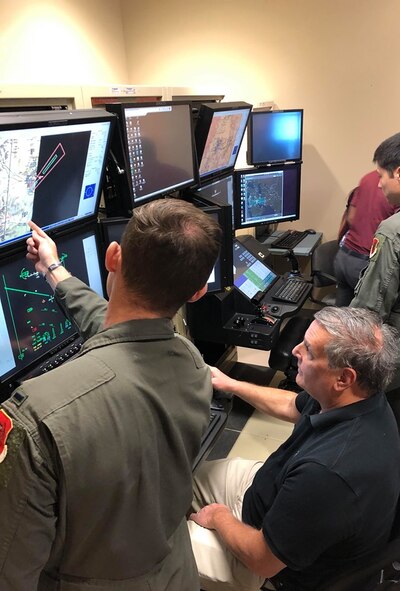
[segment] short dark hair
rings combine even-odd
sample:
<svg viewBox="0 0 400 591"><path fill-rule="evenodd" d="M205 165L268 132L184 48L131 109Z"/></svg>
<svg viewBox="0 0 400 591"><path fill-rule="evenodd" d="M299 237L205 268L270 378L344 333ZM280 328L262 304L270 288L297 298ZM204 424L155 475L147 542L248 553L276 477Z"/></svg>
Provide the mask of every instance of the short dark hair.
<svg viewBox="0 0 400 591"><path fill-rule="evenodd" d="M373 162L383 169L386 170L392 174L395 169L400 166L400 133L397 133L383 141L376 149L373 158Z"/></svg>
<svg viewBox="0 0 400 591"><path fill-rule="evenodd" d="M338 368L351 367L356 371L358 383L368 396L386 390L396 368L398 344L398 334L394 328L384 323L376 313L366 309L345 307L340 308L328 306L315 313L314 317L329 334L332 338L325 347L328 363L331 368Z"/></svg>
<svg viewBox="0 0 400 591"><path fill-rule="evenodd" d="M217 221L192 204L180 199L167 198L153 201L135 209L122 238L121 244L122 254L122 274L127 288L135 299L139 299L142 307L170 317L199 290L206 284L214 266L220 249L222 231Z"/></svg>

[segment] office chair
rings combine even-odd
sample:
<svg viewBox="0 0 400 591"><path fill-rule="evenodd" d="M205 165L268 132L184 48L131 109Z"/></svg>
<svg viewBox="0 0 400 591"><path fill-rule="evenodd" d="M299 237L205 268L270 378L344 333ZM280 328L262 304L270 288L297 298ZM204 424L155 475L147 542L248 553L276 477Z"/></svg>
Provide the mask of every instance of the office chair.
<svg viewBox="0 0 400 591"><path fill-rule="evenodd" d="M334 273L334 259L339 247L337 240L332 240L321 244L314 250L311 260L311 274L313 282L313 288L310 299L321 306L331 305L335 305L336 279ZM329 293L325 294L320 300L315 296L318 289L330 287Z"/></svg>

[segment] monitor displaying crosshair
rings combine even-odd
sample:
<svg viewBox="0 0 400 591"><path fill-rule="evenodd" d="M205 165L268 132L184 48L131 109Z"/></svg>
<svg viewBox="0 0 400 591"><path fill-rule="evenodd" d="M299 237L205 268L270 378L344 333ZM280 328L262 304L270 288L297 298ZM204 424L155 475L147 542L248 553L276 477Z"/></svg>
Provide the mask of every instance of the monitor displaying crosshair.
<svg viewBox="0 0 400 591"><path fill-rule="evenodd" d="M234 171L234 193L235 227L239 229L268 224L298 220L300 213L300 199L301 163L278 166L271 166L259 168L248 168Z"/></svg>
<svg viewBox="0 0 400 591"><path fill-rule="evenodd" d="M127 104L117 103L106 105L107 110L117 114L120 128L122 147L128 171L128 179L132 200L131 208L148 200L163 196L196 184L198 180L197 164L194 143L192 115L190 103L176 103L170 102L138 103ZM123 161L117 146L114 151L117 158ZM119 211L129 214L128 207L121 207Z"/></svg>
<svg viewBox="0 0 400 591"><path fill-rule="evenodd" d="M30 369L52 353L77 333L77 329L65 315L55 300L53 291L41 275L36 272L32 264L26 260L26 249L17 251L11 256L4 256L0 260L0 385L9 380L22 379ZM60 259L70 271L103 297L102 272L102 255L98 247L95 226L91 226L69 232L57 238L57 245Z"/></svg>
<svg viewBox="0 0 400 591"><path fill-rule="evenodd" d="M26 237L30 232L27 222L31 219L47 231L97 217L105 164L114 117L105 111L92 109L69 111L43 111L0 113L0 250Z"/></svg>
<svg viewBox="0 0 400 591"><path fill-rule="evenodd" d="M245 102L230 102L225 103L205 103L200 106L195 132L196 147L199 166L200 184L205 183L223 174L227 174L233 171L245 131L252 106Z"/></svg>
<svg viewBox="0 0 400 591"><path fill-rule="evenodd" d="M247 163L256 166L281 162L299 162L302 158L303 124L303 109L293 109L276 111L266 110L254 110L250 115L247 134Z"/></svg>

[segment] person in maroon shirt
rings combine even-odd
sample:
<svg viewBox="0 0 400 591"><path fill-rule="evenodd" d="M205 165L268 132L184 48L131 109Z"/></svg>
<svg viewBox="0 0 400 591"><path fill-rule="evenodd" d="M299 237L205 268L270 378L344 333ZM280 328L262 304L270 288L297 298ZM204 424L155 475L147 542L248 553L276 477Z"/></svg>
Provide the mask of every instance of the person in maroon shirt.
<svg viewBox="0 0 400 591"><path fill-rule="evenodd" d="M359 279L360 273L368 264L370 250L374 234L381 221L393 215L396 210L394 206L390 204L378 186L379 176L376 169L363 176L358 186L350 193L345 211L339 231L340 248L334 260L335 275L337 279L336 306L347 306L354 297L354 289Z"/></svg>

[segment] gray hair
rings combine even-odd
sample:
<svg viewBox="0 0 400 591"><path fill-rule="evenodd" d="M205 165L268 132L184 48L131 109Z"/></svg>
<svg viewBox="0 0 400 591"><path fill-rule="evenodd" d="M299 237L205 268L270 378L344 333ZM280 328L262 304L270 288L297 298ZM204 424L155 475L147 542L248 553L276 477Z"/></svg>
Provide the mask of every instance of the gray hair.
<svg viewBox="0 0 400 591"><path fill-rule="evenodd" d="M335 368L351 367L356 371L358 383L368 396L380 391L385 391L394 373L398 356L398 332L392 327L383 323L381 318L377 314L366 309L352 308L341 308L328 306L317 312L313 318L327 331L332 338L325 348L329 366Z"/></svg>

